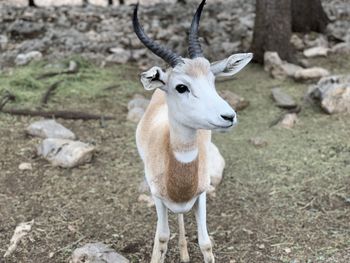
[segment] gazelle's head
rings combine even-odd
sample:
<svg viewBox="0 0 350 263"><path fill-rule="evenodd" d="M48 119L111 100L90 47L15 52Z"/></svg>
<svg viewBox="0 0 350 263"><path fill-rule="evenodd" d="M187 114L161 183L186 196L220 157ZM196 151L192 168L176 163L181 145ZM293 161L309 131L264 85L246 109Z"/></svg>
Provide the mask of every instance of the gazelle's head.
<svg viewBox="0 0 350 263"><path fill-rule="evenodd" d="M158 88L162 89L166 94L169 111L173 118L178 122L188 127L197 129L220 130L227 130L233 126L237 121L236 113L229 105L228 103L219 96L215 88L215 78L219 76L231 76L235 74L248 64L252 57L252 53L243 53L235 54L223 60L217 62L211 63L204 57L198 38L198 30L200 18L206 0L203 0L199 6L193 18L189 34L189 49L188 47L189 58L183 58L172 51L156 43L147 36L139 23L137 15L138 8L137 4L134 11L133 22L134 30L141 42L155 54L160 57L172 67L165 72L159 67L154 67L147 71L141 74L141 82L146 90L152 90Z"/></svg>

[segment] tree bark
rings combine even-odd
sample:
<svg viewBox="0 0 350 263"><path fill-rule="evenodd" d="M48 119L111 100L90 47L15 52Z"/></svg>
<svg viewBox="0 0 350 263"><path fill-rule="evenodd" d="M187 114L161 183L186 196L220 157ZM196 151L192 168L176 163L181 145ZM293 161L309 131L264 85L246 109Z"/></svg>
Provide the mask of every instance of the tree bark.
<svg viewBox="0 0 350 263"><path fill-rule="evenodd" d="M324 33L329 22L329 19L323 8L320 0L292 0L292 32L308 32L313 31L317 32Z"/></svg>
<svg viewBox="0 0 350 263"><path fill-rule="evenodd" d="M265 51L276 51L283 60L291 60L293 56L294 51L290 42L290 38L292 33L291 26L292 21L291 12L291 0L256 0L256 13L254 30L253 35L253 41L251 49L254 54L254 60L259 63L263 64L263 59ZM307 0L299 0L303 2Z"/></svg>
<svg viewBox="0 0 350 263"><path fill-rule="evenodd" d="M35 0L29 0L29 6L32 7L36 7L36 5L34 1Z"/></svg>

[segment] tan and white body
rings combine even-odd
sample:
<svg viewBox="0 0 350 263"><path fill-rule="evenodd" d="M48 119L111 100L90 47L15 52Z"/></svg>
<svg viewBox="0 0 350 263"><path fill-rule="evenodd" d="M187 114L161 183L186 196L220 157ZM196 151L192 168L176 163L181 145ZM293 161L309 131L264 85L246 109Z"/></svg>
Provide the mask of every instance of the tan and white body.
<svg viewBox="0 0 350 263"><path fill-rule="evenodd" d="M137 19L137 5L135 9L133 21L135 32L145 45L172 65L172 69L165 72L160 67L154 67L141 74L141 82L146 90L155 90L150 103L138 125L136 133L136 140L139 153L144 163L145 177L151 191L156 207L158 220L151 263L163 263L167 249L167 245L170 235L168 220L168 210L178 214L180 236L179 234L180 257L182 262L189 262L189 258L185 234L183 214L194 208L198 231L198 242L206 263L214 263L212 248L206 225L206 192L209 188L211 173L222 173L222 166L217 169L214 161L222 159L219 151L211 141L211 130L228 131L237 123L236 112L217 93L215 87L215 76L230 76L241 70L253 58L251 53L235 54L224 60L210 64L210 62L201 55L199 43L196 43L195 28L206 0L203 0L196 13L191 26L194 30L189 37L193 42L190 49L190 59L182 58L159 46L150 40L145 34Z"/></svg>

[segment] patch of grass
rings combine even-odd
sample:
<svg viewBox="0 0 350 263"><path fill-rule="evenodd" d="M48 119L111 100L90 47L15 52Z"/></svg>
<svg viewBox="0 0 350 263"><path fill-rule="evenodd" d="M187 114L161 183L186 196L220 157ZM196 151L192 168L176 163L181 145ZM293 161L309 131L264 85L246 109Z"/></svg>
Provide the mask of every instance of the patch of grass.
<svg viewBox="0 0 350 263"><path fill-rule="evenodd" d="M53 64L42 62L34 62L24 67L20 67L6 72L0 73L0 94L6 90L14 94L17 99L15 103L19 106L38 106L43 95L49 86L59 80L63 81L55 91L54 100L58 101L67 98L72 100L93 99L110 96L107 91L108 87L115 86L116 95L120 95L116 103L124 102L125 95L130 96L139 88L138 84L135 80L138 74L132 74L133 67L129 65L116 66L105 69L102 69L95 65L79 57L75 57ZM39 80L37 78L44 73L53 72L58 72L67 68L70 60L76 61L79 66L79 71L75 74L63 74Z"/></svg>

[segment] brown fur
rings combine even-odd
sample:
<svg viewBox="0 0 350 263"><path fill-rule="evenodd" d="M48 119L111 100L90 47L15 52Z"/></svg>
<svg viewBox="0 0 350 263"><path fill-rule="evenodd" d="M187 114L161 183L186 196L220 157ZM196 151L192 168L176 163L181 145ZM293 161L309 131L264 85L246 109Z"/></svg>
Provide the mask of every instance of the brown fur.
<svg viewBox="0 0 350 263"><path fill-rule="evenodd" d="M198 157L193 161L189 163L182 163L176 160L170 145L170 137L167 137L167 143L168 161L166 167L166 184L167 194L172 201L181 203L191 200L195 195L197 191L198 187Z"/></svg>
<svg viewBox="0 0 350 263"><path fill-rule="evenodd" d="M156 188L154 194L162 198L170 199L175 202L185 202L191 200L192 198L206 190L209 185L210 181L209 177L207 173L205 145L210 139L210 131L206 131L202 130L198 131L197 140L192 144L188 144L170 145L170 138L169 123L167 119L163 121L158 121L163 118L159 116L167 113L167 108L164 91L156 90L153 95L150 103L144 115L137 128L137 141L144 151L145 158L144 160L146 173L150 175L150 183ZM181 151L193 149L196 145L198 148L198 155L197 159L190 163L185 164L176 160L173 151Z"/></svg>
<svg viewBox="0 0 350 263"><path fill-rule="evenodd" d="M185 74L186 74L192 77L198 77L208 75L208 74L210 70L210 65L206 63L202 60L199 58L197 59L191 60L186 66L185 70Z"/></svg>

